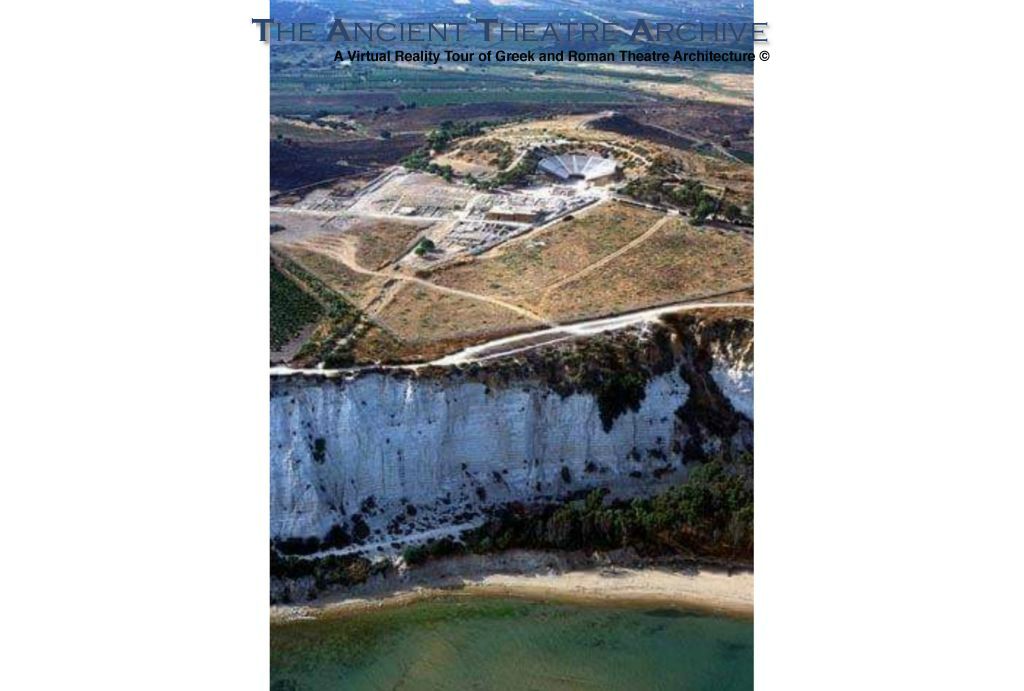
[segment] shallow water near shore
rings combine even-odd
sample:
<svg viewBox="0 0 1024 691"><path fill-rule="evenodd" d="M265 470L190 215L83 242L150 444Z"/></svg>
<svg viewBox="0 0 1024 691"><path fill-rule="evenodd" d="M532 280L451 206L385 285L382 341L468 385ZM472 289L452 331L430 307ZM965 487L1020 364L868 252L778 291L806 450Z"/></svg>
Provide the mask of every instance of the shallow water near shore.
<svg viewBox="0 0 1024 691"><path fill-rule="evenodd" d="M753 685L753 622L671 608L549 603L504 598L452 596L422 601L414 604L319 619L276 624L271 627L271 690L276 691L315 689L532 689L540 691L559 689L664 689L711 690L752 689Z"/></svg>

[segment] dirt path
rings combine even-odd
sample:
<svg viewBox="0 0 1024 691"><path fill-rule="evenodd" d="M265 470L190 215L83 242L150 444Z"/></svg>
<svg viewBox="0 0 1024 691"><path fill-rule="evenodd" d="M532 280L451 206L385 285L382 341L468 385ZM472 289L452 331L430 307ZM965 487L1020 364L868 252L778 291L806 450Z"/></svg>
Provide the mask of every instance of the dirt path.
<svg viewBox="0 0 1024 691"><path fill-rule="evenodd" d="M753 301L728 301L716 302L700 298L613 316L560 325L545 330L523 333L497 339L466 348L429 363L438 366L447 366L487 360L510 355L571 339L625 328L641 323L653 321L666 314L696 310L719 308L753 308ZM722 295L742 290L738 289Z"/></svg>
<svg viewBox="0 0 1024 691"><path fill-rule="evenodd" d="M623 254L643 243L660 230L662 226L675 216L666 215L653 224L649 229L613 252L592 263L578 271L547 286L544 291L540 304L544 304L552 292L566 285L584 277L599 269Z"/></svg>
<svg viewBox="0 0 1024 691"><path fill-rule="evenodd" d="M366 312L376 317L391 303L404 285L401 281L392 280L384 283L377 295L369 302L365 308Z"/></svg>
<svg viewBox="0 0 1024 691"><path fill-rule="evenodd" d="M348 268L357 273L398 281L416 284L428 289L473 300L485 302L516 313L530 320L550 326L555 326L555 323L529 310L496 298L435 284L420 278L396 272L390 273L372 270L362 266L355 261L354 248L348 247L343 251L336 249L326 249L322 247L313 247L300 242L300 244L336 259L341 262Z"/></svg>
<svg viewBox="0 0 1024 691"><path fill-rule="evenodd" d="M548 329L523 333L497 339L466 348L430 362L398 365L366 365L342 369L292 368L284 365L271 367L270 372L271 376L309 375L314 376L334 376L352 374L365 370L415 370L430 366L447 366L484 361L523 352L567 340L630 327L641 323L654 321L663 315L686 311L722 308L754 308L753 301L709 301L710 295L705 297L619 315L554 326ZM752 285L724 292L720 296L752 289Z"/></svg>

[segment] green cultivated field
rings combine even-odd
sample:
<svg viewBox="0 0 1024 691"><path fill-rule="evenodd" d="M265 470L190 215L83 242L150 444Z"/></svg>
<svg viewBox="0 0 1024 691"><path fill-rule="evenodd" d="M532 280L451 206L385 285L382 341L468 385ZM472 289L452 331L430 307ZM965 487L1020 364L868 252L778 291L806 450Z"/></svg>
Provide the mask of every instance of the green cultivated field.
<svg viewBox="0 0 1024 691"><path fill-rule="evenodd" d="M271 74L272 111L278 114L304 112L301 106L329 99L333 96L352 96L351 109L396 105L399 98L405 105L436 106L503 102L510 103L625 103L660 100L656 97L631 89L627 79L586 69L559 69L543 65L486 67L406 68L389 65L356 65L346 67L327 67L315 70L284 69ZM334 106L330 110L339 112L345 109ZM558 73L559 78L553 80L547 77ZM549 75L538 79L537 72ZM293 103L297 97L302 103Z"/></svg>
<svg viewBox="0 0 1024 691"><path fill-rule="evenodd" d="M510 103L619 103L630 100L625 98L620 94L596 91L574 91L567 89L515 89L504 87L473 91L466 90L448 91L400 91L400 98L405 104L413 103L424 106L452 105L501 102Z"/></svg>
<svg viewBox="0 0 1024 691"><path fill-rule="evenodd" d="M270 341L272 349L276 350L281 348L300 333L304 327L319 320L323 314L323 309L317 301L299 287L288 277L271 264L270 269Z"/></svg>

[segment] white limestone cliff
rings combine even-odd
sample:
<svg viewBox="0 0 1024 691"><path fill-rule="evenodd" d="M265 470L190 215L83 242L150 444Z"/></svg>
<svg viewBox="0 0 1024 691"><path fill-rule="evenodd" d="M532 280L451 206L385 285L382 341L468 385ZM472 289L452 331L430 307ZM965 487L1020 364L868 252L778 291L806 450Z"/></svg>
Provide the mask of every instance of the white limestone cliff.
<svg viewBox="0 0 1024 691"><path fill-rule="evenodd" d="M485 506L550 497L588 487L607 486L623 491L652 484L654 468L681 467L678 450L672 448L675 413L689 390L675 371L650 380L639 412L624 412L605 433L594 395L585 392L562 397L535 380L491 390L483 383L468 381L449 383L442 379L396 377L376 372L347 381L295 382L280 389L271 399L271 535L277 537L320 535L359 512L374 531L384 532L394 516L405 515L403 531L428 529Z"/></svg>
<svg viewBox="0 0 1024 691"><path fill-rule="evenodd" d="M677 336L659 352L669 358L648 377L639 409L620 412L606 430L597 396L590 391L561 387L561 394L533 368L511 369L502 376L475 375L455 367L421 374L392 370L361 372L346 377L284 376L272 378L270 454L271 538L321 538L334 526L342 526L357 542L343 551L393 552L406 544L440 536L480 522L486 509L513 502L536 503L599 487L619 496L648 495L685 478L684 455L696 440L712 453L727 446L753 448L749 424L753 406L752 330L720 330L687 342L691 347L683 349ZM715 438L697 419L679 418L691 390L686 377L701 377L702 406L724 407L727 416L748 421ZM679 360L700 351L711 356L703 368L682 367Z"/></svg>

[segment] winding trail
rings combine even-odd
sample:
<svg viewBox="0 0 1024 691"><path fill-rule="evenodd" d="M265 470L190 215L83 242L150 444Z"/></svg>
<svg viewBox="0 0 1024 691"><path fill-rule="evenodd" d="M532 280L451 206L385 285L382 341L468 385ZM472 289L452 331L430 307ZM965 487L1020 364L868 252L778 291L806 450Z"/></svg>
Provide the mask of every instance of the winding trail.
<svg viewBox="0 0 1024 691"><path fill-rule="evenodd" d="M478 362L511 355L575 338L621 329L647 322L652 322L666 314L710 308L753 308L754 303L749 301L719 302L702 300L698 301L685 301L625 314L561 325L538 331L534 331L497 339L463 349L457 352L426 363L403 365L369 365L353 368L332 370L311 368L297 369L284 366L271 367L270 376L310 375L317 376L341 376L367 370L416 370L430 366L448 366ZM739 292L752 288L746 286L729 292Z"/></svg>
<svg viewBox="0 0 1024 691"><path fill-rule="evenodd" d="M351 248L346 251L332 250L302 242L296 244L329 256L340 261L348 268L357 273L397 281L412 283L437 292L453 295L473 300L485 302L516 313L532 321L551 326L556 323L532 311L496 298L436 284L417 277L397 272L390 273L368 269L357 263Z"/></svg>

